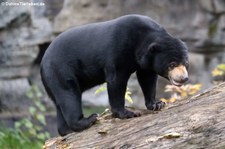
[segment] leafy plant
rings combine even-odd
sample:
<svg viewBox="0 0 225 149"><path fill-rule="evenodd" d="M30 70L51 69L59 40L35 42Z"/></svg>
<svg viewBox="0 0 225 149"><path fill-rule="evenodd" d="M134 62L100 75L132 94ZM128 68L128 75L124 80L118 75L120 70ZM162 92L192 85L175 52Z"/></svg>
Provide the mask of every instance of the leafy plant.
<svg viewBox="0 0 225 149"><path fill-rule="evenodd" d="M105 83L99 87L95 92L95 94L98 94L102 92L107 90L106 85L106 83Z"/></svg>
<svg viewBox="0 0 225 149"><path fill-rule="evenodd" d="M39 149L43 146L41 144L37 144L37 143L32 141L27 138L27 136L21 135L21 133L20 131L9 128L0 127L0 148L3 149Z"/></svg>
<svg viewBox="0 0 225 149"><path fill-rule="evenodd" d="M218 29L218 20L215 20L211 22L209 26L208 32L208 36L212 38L216 33Z"/></svg>
<svg viewBox="0 0 225 149"><path fill-rule="evenodd" d="M200 91L200 90L202 86L201 84L197 84L191 85L193 84L186 84L188 85L184 85L180 87L175 86L171 85L167 85L165 88L165 92L171 92L172 94L170 98L168 99L163 98L159 99L161 100L168 103L172 103L176 101L177 100L185 98L195 94L199 91Z"/></svg>
<svg viewBox="0 0 225 149"><path fill-rule="evenodd" d="M126 91L125 95L125 99L130 103L133 104L133 100L131 96L132 93L131 92L129 88L127 88ZM95 92L95 94L98 94L102 92L107 90L106 85L106 83L105 83L99 87Z"/></svg>
<svg viewBox="0 0 225 149"><path fill-rule="evenodd" d="M33 101L34 105L35 106L31 106L30 105L29 110L30 117L26 118L24 118L21 120L15 123L15 128L18 130L23 130L23 134L29 137L30 138L34 138L38 141L44 142L42 141L44 141L51 136L49 136L49 133L45 132L43 132L44 126L46 125L46 121L45 117L43 113L46 112L46 108L45 107L41 102L40 98L43 96L41 92L39 90L37 86L33 85L27 93L27 97Z"/></svg>
<svg viewBox="0 0 225 149"><path fill-rule="evenodd" d="M214 83L220 83L225 81L225 64L220 64L215 68L213 69L212 74Z"/></svg>
<svg viewBox="0 0 225 149"><path fill-rule="evenodd" d="M37 149L42 148L43 143L48 137L49 139L49 133L44 131L44 127L46 124L45 116L42 114L47 111L46 110L45 106L41 103L40 98L42 97L42 93L39 90L37 86L33 85L27 93L28 98L32 100L34 104L34 106L29 107L29 116L20 120L20 121L15 122L14 127L14 129L10 128L8 128L0 127L0 148L3 149Z"/></svg>

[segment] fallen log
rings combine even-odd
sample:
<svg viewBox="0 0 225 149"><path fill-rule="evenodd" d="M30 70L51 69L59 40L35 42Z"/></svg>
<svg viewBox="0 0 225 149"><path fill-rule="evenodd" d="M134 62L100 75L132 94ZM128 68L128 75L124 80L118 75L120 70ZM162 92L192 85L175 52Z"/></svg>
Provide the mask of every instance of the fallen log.
<svg viewBox="0 0 225 149"><path fill-rule="evenodd" d="M225 149L225 82L202 93L187 99L179 101L173 104L169 104L163 111L153 112L145 110L140 110L143 114L141 117L123 120L112 118L108 115L102 117L97 124L86 130L78 133L73 133L63 137L58 137L47 140L43 148L45 149L64 148L93 148L91 149L114 148L126 149L133 148L149 148L166 149L170 148L175 149L180 149L213 148Z"/></svg>

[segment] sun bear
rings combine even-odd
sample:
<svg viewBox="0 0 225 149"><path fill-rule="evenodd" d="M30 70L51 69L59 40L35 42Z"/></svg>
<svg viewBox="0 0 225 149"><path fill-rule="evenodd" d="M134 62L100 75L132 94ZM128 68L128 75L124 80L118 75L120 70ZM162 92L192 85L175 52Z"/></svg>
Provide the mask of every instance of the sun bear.
<svg viewBox="0 0 225 149"><path fill-rule="evenodd" d="M83 116L82 107L82 93L87 90L97 85L107 82L107 88L110 106L114 117L122 119L140 116L140 114L125 109L125 103L124 98L128 80L132 73L136 73L139 84L143 92L147 109L152 110L159 110L164 107L165 103L155 99L157 79L158 74L159 75L169 80L173 85L180 86L189 79L187 71L188 65L188 51L186 45L180 40L169 34L163 27L147 16L135 15L127 15L109 21L84 25L72 28L62 33L54 39L44 54L41 64L41 74L43 83L47 92L55 104L57 112L57 124L59 134L63 136L74 131L81 131L91 126L97 119L97 114L93 114L87 118Z"/></svg>

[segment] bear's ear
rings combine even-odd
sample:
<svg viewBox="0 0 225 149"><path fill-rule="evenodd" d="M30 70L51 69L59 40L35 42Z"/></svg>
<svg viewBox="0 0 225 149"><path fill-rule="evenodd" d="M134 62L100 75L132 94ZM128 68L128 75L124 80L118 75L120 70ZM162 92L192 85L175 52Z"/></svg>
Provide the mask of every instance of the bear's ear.
<svg viewBox="0 0 225 149"><path fill-rule="evenodd" d="M148 47L148 54L155 54L161 51L160 50L159 48L161 47L155 42L151 43Z"/></svg>

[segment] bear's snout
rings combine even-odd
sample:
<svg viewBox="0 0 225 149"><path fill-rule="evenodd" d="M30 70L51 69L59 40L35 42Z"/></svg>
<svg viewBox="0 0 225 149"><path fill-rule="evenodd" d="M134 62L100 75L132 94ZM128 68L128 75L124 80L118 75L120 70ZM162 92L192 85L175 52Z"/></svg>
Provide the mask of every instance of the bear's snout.
<svg viewBox="0 0 225 149"><path fill-rule="evenodd" d="M180 65L176 67L169 71L168 76L169 79L171 83L172 84L176 86L182 86L187 80L188 82L188 73L186 67L184 65Z"/></svg>

